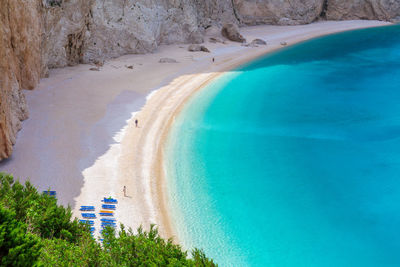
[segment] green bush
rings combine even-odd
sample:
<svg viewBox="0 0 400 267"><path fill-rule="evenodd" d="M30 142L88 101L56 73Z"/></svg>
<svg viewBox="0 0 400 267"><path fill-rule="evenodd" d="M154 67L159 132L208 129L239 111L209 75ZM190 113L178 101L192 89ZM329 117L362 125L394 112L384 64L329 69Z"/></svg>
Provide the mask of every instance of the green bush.
<svg viewBox="0 0 400 267"><path fill-rule="evenodd" d="M31 262L36 262L40 254L41 245L40 238L28 232L27 231L27 225L15 219L15 213L0 206L0 264L3 266L31 266Z"/></svg>
<svg viewBox="0 0 400 267"><path fill-rule="evenodd" d="M71 208L58 206L55 198L40 193L27 181L24 186L14 180L12 176L0 173L0 265L5 266L140 266L216 266L212 260L208 259L202 251L197 249L193 250L190 258L180 246L173 243L171 239L167 240L161 238L156 227L152 225L147 233L141 228L137 229L137 234L121 225L121 229L117 234L111 227L105 230L103 245L93 239L90 234L88 225L81 225L77 219L72 218Z"/></svg>

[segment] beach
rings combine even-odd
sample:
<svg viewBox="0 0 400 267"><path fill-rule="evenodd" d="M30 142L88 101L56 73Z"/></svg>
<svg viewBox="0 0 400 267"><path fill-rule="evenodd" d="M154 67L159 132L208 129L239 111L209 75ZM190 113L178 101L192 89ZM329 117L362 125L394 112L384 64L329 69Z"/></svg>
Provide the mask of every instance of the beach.
<svg viewBox="0 0 400 267"><path fill-rule="evenodd" d="M94 205L99 212L102 198L110 196L117 198L119 202L114 216L118 222L135 229L141 225L146 229L152 224L158 224L162 237L174 237L175 242L180 238L175 234L173 219L169 215L168 197L163 166L163 148L168 131L186 100L198 90L218 76L246 62L283 47L280 43L285 42L289 45L319 36L354 29L388 25L389 23L377 21L342 21L338 22L319 22L307 25L293 26L258 26L241 28L242 35L250 42L256 38L264 39L268 45L251 48L229 41L225 44L208 42L204 45L210 49L211 53L187 51L188 45L177 45L161 46L155 53L143 55L129 55L108 61L97 71L88 70L93 66L85 65L50 70L50 78L42 79L40 85L33 91L25 91L30 112L30 118L23 123L23 128L19 134L13 157L0 163L0 171L9 172L22 181L29 180L41 190L51 189L56 191L60 204L70 205L74 216L80 218L79 206L84 205ZM159 63L159 58L174 58L179 63ZM125 185L127 189L127 196L122 192ZM134 124L137 118L139 127ZM97 221L96 229L101 228Z"/></svg>

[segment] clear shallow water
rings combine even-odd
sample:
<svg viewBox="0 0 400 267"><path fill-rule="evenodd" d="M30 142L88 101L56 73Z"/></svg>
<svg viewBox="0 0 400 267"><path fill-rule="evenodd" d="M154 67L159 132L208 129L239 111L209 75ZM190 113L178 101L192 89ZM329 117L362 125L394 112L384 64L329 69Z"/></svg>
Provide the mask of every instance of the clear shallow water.
<svg viewBox="0 0 400 267"><path fill-rule="evenodd" d="M186 248L200 247L221 266L400 266L400 25L344 33L311 40L270 55L223 76L198 93L190 100L176 120L170 134L166 150L169 159L166 163L170 201L180 237Z"/></svg>

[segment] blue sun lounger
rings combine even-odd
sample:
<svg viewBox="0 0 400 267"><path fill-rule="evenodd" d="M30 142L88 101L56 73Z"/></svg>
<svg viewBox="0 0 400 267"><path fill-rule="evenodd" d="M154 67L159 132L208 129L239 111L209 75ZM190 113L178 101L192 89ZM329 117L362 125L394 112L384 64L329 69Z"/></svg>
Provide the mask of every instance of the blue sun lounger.
<svg viewBox="0 0 400 267"><path fill-rule="evenodd" d="M96 215L93 213L82 213L82 217L85 218L96 218Z"/></svg>
<svg viewBox="0 0 400 267"><path fill-rule="evenodd" d="M90 230L90 232L94 232L95 231L95 227L91 227Z"/></svg>
<svg viewBox="0 0 400 267"><path fill-rule="evenodd" d="M116 223L106 223L102 222L101 226L103 227L108 226L112 227L116 227Z"/></svg>
<svg viewBox="0 0 400 267"><path fill-rule="evenodd" d="M115 223L116 220L112 218L106 219L105 218L101 218L100 221L102 222L106 222Z"/></svg>
<svg viewBox="0 0 400 267"><path fill-rule="evenodd" d="M94 222L91 220L80 220L80 223L92 225L94 225Z"/></svg>
<svg viewBox="0 0 400 267"><path fill-rule="evenodd" d="M113 205L102 204L102 208L105 209L109 209L114 210L117 208L115 207L117 206Z"/></svg>
<svg viewBox="0 0 400 267"><path fill-rule="evenodd" d="M45 194L51 196L56 197L56 191L51 191L47 190L42 192L44 193L42 194Z"/></svg>
<svg viewBox="0 0 400 267"><path fill-rule="evenodd" d="M101 224L116 224L116 222L114 221L101 221Z"/></svg>
<svg viewBox="0 0 400 267"><path fill-rule="evenodd" d="M81 206L80 211L94 211L95 209L95 207L93 206Z"/></svg>
<svg viewBox="0 0 400 267"><path fill-rule="evenodd" d="M102 202L107 203L117 204L118 203L117 199L109 198L104 198L102 201Z"/></svg>

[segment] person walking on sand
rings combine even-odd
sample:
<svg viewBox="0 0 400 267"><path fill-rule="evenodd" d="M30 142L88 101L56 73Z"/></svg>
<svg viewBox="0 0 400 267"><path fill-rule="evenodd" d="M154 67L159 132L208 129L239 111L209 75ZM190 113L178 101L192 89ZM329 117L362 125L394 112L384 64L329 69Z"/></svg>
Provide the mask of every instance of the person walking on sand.
<svg viewBox="0 0 400 267"><path fill-rule="evenodd" d="M138 119L136 119L135 122L136 127L138 127Z"/></svg>
<svg viewBox="0 0 400 267"><path fill-rule="evenodd" d="M124 197L126 197L126 186L124 186L123 189Z"/></svg>
<svg viewBox="0 0 400 267"><path fill-rule="evenodd" d="M215 58L213 56L212 61L213 62L215 62Z"/></svg>

